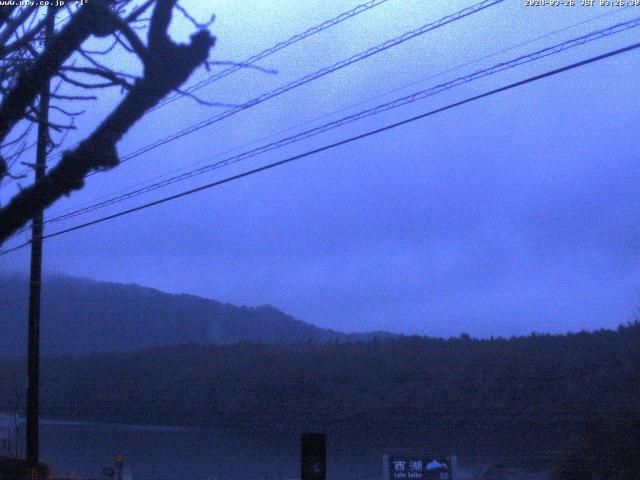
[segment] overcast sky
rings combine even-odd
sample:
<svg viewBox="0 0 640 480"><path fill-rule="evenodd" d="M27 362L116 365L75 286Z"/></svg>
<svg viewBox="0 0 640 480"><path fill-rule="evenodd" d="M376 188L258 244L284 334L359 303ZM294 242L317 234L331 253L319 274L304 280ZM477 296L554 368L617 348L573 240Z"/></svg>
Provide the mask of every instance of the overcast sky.
<svg viewBox="0 0 640 480"><path fill-rule="evenodd" d="M170 292L186 292L236 304L271 304L304 321L344 331L382 330L443 336L466 332L478 336L555 332L616 326L631 319L640 298L640 187L639 96L640 52L632 52L469 104L409 125L210 190L45 242L45 270L117 282L136 283ZM212 156L269 137L247 149L639 15L640 8L572 7L526 7L523 0L510 0L397 46L135 159L110 172L90 177L85 189L51 207L47 216L102 199L169 172L182 172ZM383 4L263 60L260 66L279 71L275 75L246 69L198 92L205 99L238 104L473 3L469 1L389 0ZM183 190L451 103L511 82L632 43L640 38L638 28L472 83L297 144L47 228L50 232ZM215 12L217 19L212 29L218 40L211 59L238 61L357 5L359 0L306 1L292 0L202 1L183 1L199 19ZM181 99L146 116L118 147L123 154L224 110ZM87 110L79 134L86 133L107 111L118 92ZM27 250L3 258L2 268L28 272ZM184 39L193 28L176 17L173 34ZM493 56L485 57L560 29L565 30ZM207 78L202 70L190 82ZM4 203L12 190L1 192Z"/></svg>

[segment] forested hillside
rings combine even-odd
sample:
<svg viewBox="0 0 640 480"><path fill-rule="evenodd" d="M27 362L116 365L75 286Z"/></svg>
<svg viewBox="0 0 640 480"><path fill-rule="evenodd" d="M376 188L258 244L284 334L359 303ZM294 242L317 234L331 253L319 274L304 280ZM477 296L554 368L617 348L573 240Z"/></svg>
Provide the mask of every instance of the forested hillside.
<svg viewBox="0 0 640 480"><path fill-rule="evenodd" d="M43 367L42 414L58 418L123 422L209 426L226 425L251 430L322 428L397 439L410 437L454 451L533 452L564 450L595 415L611 418L623 412L638 412L640 403L640 325L636 323L615 330L557 336L537 335L507 339L476 340L465 336L448 340L412 337L362 343L341 343L294 345L243 344L220 346L186 345L176 347L150 349L134 353L115 353L45 359ZM16 393L10 377L24 367L14 360L0 367L0 406L10 408Z"/></svg>

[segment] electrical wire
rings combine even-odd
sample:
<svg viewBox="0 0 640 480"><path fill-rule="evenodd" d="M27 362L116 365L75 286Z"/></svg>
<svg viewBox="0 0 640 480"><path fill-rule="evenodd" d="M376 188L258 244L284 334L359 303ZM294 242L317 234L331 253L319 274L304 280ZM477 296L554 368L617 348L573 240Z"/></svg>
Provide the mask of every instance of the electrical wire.
<svg viewBox="0 0 640 480"><path fill-rule="evenodd" d="M326 30L345 21L385 3L390 0L369 0L369 1L359 5L330 19L325 21L274 45L235 64L189 87L183 92L178 92L164 99L157 105L146 113L149 113L184 96L189 93L193 92L213 83L274 54L309 37ZM69 15L56 21L56 26L69 19L73 15ZM27 169L24 173L20 172L18 176L29 172ZM10 181L0 185L1 186L10 183Z"/></svg>
<svg viewBox="0 0 640 480"><path fill-rule="evenodd" d="M371 101L399 91L415 85L460 69L518 48L566 31L602 18L617 14L631 7L627 6L610 11L538 36L508 47L457 65L416 81L392 89L330 112L321 115L297 125L285 128L242 145L236 146L197 162L194 162L187 166L195 166L235 151L274 137L279 134L299 128L367 103ZM129 189L140 185L144 185L151 181L166 177L185 169L182 167L147 179L109 193L96 197L92 200L79 203L74 206L59 211L56 218L70 212L74 212L87 205L93 205L97 202L122 192L127 194Z"/></svg>
<svg viewBox="0 0 640 480"><path fill-rule="evenodd" d="M505 0L484 0L473 5L429 23L361 52L298 79L276 89L261 95L217 115L211 117L191 126L160 139L156 141L122 157L121 164L159 147L214 124L222 120L323 77L334 72L408 41L419 36L503 2Z"/></svg>
<svg viewBox="0 0 640 480"><path fill-rule="evenodd" d="M250 170L213 182L116 213L42 236L42 239L49 239L117 218L180 198L262 172L326 151L394 129L470 103L485 98L584 66L640 48L640 42L595 56L518 81L488 91L406 119L308 151ZM1 252L0 257L16 251L30 244L30 241Z"/></svg>
<svg viewBox="0 0 640 480"><path fill-rule="evenodd" d="M250 65L252 65L294 44L307 38L330 28L384 3L389 0L370 0L332 18L310 28L270 47L258 53L251 56L235 65L233 65L185 89L186 93L191 93L226 77ZM164 99L149 112L157 109L176 100L185 96L182 92L177 92L172 95Z"/></svg>
<svg viewBox="0 0 640 480"><path fill-rule="evenodd" d="M239 154L229 157L225 159L138 189L126 193L98 203L47 219L45 223L59 222L98 210L178 182L183 181L256 156L312 137L360 120L419 101L470 82L528 63L542 59L581 45L640 26L640 16L633 19L542 49L493 66L411 94L360 112L345 117Z"/></svg>
<svg viewBox="0 0 640 480"><path fill-rule="evenodd" d="M484 0L473 5L429 23L361 52L288 83L276 89L265 93L248 101L165 137L121 157L120 164L124 163L168 143L172 142L241 112L337 71L353 64L406 42L414 38L429 32L505 1L506 0ZM98 171L92 171L87 176L95 175ZM61 153L54 157L61 156Z"/></svg>

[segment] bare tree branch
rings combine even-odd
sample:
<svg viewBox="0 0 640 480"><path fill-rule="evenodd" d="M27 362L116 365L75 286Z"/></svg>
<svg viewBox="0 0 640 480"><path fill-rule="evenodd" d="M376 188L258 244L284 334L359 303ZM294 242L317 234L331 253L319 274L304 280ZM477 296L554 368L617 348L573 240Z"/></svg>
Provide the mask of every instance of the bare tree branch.
<svg viewBox="0 0 640 480"><path fill-rule="evenodd" d="M0 46L4 46L5 44L18 29L29 17L35 13L36 9L30 8L24 8L19 14L8 21L5 27L0 34Z"/></svg>
<svg viewBox="0 0 640 480"><path fill-rule="evenodd" d="M111 169L119 163L116 145L126 132L163 98L172 91L178 89L198 66L203 65L215 40L207 30L201 30L194 34L189 44L176 44L170 38L167 32L176 0L157 0L151 19L145 52L143 77L137 79L120 104L91 134L76 147L63 153L61 160L38 182L16 194L4 208L0 209L0 244L29 221L36 211L44 209L61 197L83 187L86 175L92 171ZM100 11L102 24L96 27L95 19L82 8L76 15L90 15L84 21L94 22L90 27L73 17L63 32L54 37L61 52L44 52L29 71L31 77L50 77L58 74L63 61L71 55L91 33L100 35L109 31L109 25L114 24L124 34L123 22L113 22L113 12ZM4 137L14 123L22 119L31 101L19 101L15 96L9 101L5 97L0 108L0 139ZM32 93L22 77L19 87L24 95ZM47 65L43 57L55 66ZM18 108L22 112L20 116L15 113ZM5 113L10 115L8 119L4 118ZM35 97L36 89L31 98Z"/></svg>
<svg viewBox="0 0 640 480"><path fill-rule="evenodd" d="M61 70L65 71L88 74L89 75L99 76L108 80L108 82L99 84L93 84L80 81L60 72L57 75L76 86L89 89L96 88L101 88L119 86L127 89L131 89L134 86L119 76L119 74L112 71L88 67L84 67L64 66Z"/></svg>
<svg viewBox="0 0 640 480"><path fill-rule="evenodd" d="M104 36L108 31L106 19L110 17L108 8L103 0L94 0L78 11L71 19L64 29L53 38L50 45L18 79L15 87L4 97L0 106L0 142L4 139L16 123L21 120L27 108L34 100L46 82L55 75L62 65L80 46L91 35Z"/></svg>

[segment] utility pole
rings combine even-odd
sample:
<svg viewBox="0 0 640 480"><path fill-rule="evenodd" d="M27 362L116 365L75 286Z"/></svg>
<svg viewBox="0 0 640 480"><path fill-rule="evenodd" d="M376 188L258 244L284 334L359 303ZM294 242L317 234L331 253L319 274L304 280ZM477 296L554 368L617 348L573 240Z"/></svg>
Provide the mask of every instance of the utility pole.
<svg viewBox="0 0 640 480"><path fill-rule="evenodd" d="M39 374L40 352L40 316L41 294L42 248L43 224L43 211L39 210L34 216L32 222L31 258L30 275L28 333L28 378L27 401L27 432L26 459L31 475L31 480L37 480L39 471ZM48 140L48 125L50 94L50 81L47 80L40 94L38 118L37 148L35 170L35 182L39 181L45 175ZM47 10L47 16L44 35L44 49L48 48L54 32L55 10L50 5Z"/></svg>

